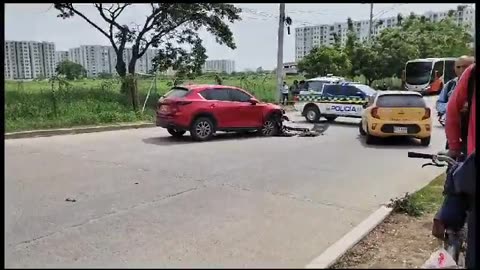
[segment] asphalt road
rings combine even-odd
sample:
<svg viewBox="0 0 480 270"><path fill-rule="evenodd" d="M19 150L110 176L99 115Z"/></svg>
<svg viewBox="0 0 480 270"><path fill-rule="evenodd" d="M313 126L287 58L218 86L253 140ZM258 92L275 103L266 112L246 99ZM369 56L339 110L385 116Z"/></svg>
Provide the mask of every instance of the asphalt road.
<svg viewBox="0 0 480 270"><path fill-rule="evenodd" d="M232 135L220 135L211 142L193 143L189 139L173 140L163 129L154 128L28 139L6 140L5 215L5 267L303 267L389 199L417 190L441 172L436 168L420 168L422 161L407 159L407 150L433 152L443 148L445 133L436 122L430 147L421 147L418 142L407 140L388 141L375 146L366 146L358 133L358 120L340 119L321 137L266 138ZM303 120L295 113L294 120Z"/></svg>

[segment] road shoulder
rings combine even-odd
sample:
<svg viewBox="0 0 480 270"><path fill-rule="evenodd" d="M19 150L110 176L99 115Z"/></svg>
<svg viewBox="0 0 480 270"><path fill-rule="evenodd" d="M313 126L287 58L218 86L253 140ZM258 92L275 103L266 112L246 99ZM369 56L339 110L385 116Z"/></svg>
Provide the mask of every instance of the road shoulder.
<svg viewBox="0 0 480 270"><path fill-rule="evenodd" d="M87 126L70 128L52 129L41 130L23 131L17 132L5 133L5 139L33 138L34 137L46 137L59 135L76 134L97 132L110 131L128 129L133 129L144 128L155 127L155 124L150 122L138 122L136 123L121 123L112 125L92 126Z"/></svg>

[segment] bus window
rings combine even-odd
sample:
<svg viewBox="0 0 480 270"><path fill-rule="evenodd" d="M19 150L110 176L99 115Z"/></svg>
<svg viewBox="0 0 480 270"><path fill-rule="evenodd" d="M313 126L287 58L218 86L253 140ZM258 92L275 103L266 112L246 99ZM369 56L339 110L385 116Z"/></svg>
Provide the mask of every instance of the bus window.
<svg viewBox="0 0 480 270"><path fill-rule="evenodd" d="M455 61L453 60L447 60L445 61L444 74L444 83L445 83L455 78L456 77L455 70Z"/></svg>
<svg viewBox="0 0 480 270"><path fill-rule="evenodd" d="M432 82L436 79L442 76L443 75L444 65L444 61L443 60L435 62L433 69L432 76ZM435 77L436 76L438 77Z"/></svg>
<svg viewBox="0 0 480 270"><path fill-rule="evenodd" d="M426 62L408 62L406 66L405 75L405 81L407 84L414 85L423 85L428 84L432 73L432 62L428 61Z"/></svg>

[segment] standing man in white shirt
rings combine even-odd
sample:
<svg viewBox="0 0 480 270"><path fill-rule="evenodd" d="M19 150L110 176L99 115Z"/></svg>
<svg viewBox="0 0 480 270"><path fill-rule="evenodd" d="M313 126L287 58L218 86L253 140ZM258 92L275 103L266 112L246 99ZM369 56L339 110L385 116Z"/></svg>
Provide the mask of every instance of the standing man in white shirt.
<svg viewBox="0 0 480 270"><path fill-rule="evenodd" d="M283 105L287 105L288 100L289 96L289 87L286 82L283 82L282 89L281 88L282 94L282 98L281 102Z"/></svg>

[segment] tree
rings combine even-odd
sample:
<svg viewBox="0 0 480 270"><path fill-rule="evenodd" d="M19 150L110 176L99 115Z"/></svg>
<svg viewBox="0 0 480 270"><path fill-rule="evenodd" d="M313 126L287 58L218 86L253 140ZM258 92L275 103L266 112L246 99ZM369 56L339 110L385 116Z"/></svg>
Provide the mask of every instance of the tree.
<svg viewBox="0 0 480 270"><path fill-rule="evenodd" d="M405 63L409 60L417 58L442 57L456 57L470 53L469 43L473 40L463 27L457 25L450 19L445 19L439 22L434 23L420 17L410 16L398 27L384 29L378 36L372 40L371 46L365 46L361 49L362 53L357 52L351 60L353 69L356 70L362 69L361 74L369 73L368 77L383 76L382 78L394 76L401 77ZM380 66L382 70L373 72L370 67L361 68L370 60L361 57L363 52L379 62L374 66Z"/></svg>
<svg viewBox="0 0 480 270"><path fill-rule="evenodd" d="M384 77L384 73L383 71L384 65L381 58L379 47L378 45L372 42L366 42L354 49L354 57L355 61L353 65L357 72L365 77L368 85L372 84L374 80L380 79Z"/></svg>
<svg viewBox="0 0 480 270"><path fill-rule="evenodd" d="M469 53L469 43L473 41L473 39L463 26L457 24L450 18L443 19L439 22L431 22L416 18L407 20L400 30L399 35L399 41L403 41L404 43L415 44L418 46L419 53L418 57L422 58L435 57L454 57Z"/></svg>
<svg viewBox="0 0 480 270"><path fill-rule="evenodd" d="M72 3L57 3L53 6L60 11L59 17L66 19L76 15L88 23L107 38L111 44L115 52L117 60L116 65L116 71L122 79L122 91L130 94L133 109L138 110L138 100L135 76L135 64L146 52L151 47L159 49L159 54L156 58L157 66L160 70L171 67L184 73L196 73L206 59L205 49L202 45L202 41L198 34L199 30L203 27L216 37L216 41L220 44L224 44L232 49L236 48L230 26L223 20L227 20L231 23L240 20L240 9L231 4L215 3L153 3L147 4L149 12L142 24L131 26L120 23L120 16L132 7L131 3L104 4L100 3L93 4L103 23L107 25L106 29L102 28L99 23L95 23L93 18L85 14ZM126 46L131 44L132 56L126 64L123 58ZM184 46L189 46L191 50L187 51Z"/></svg>
<svg viewBox="0 0 480 270"><path fill-rule="evenodd" d="M358 66L353 64L353 62L357 61L354 58L354 51L355 49L358 45L358 38L356 33L354 29L353 23L350 17L347 20L348 29L347 34L347 39L346 41L344 50L350 62L352 63L352 68L350 70L348 74L350 76L353 78L357 74L358 68L356 67Z"/></svg>
<svg viewBox="0 0 480 270"><path fill-rule="evenodd" d="M351 64L346 53L341 49L334 47L323 46L321 47L316 47L311 50L309 54L304 57L298 64L298 70L301 72L306 72L309 77L321 75L326 75L327 73L331 73L340 76L344 76L349 73L351 68Z"/></svg>
<svg viewBox="0 0 480 270"><path fill-rule="evenodd" d="M84 67L79 64L72 62L68 60L64 60L57 65L56 70L57 74L61 74L65 76L67 80L73 80L81 78L86 76L86 71Z"/></svg>

